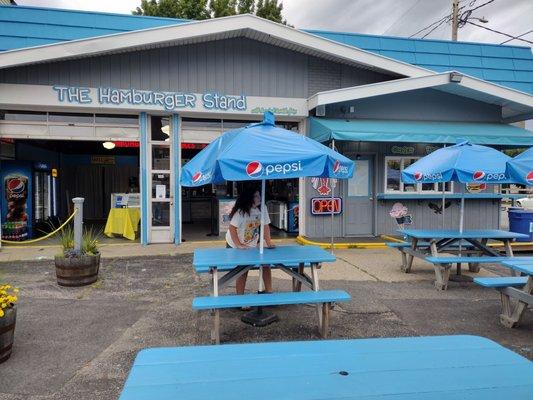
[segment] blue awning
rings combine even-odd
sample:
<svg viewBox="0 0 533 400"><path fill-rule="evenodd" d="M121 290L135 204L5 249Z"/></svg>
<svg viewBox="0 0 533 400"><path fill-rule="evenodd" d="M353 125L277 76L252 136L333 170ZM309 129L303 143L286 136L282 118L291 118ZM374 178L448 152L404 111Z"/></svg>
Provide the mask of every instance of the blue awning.
<svg viewBox="0 0 533 400"><path fill-rule="evenodd" d="M326 142L333 139L344 141L389 142L432 143L455 144L458 139L466 139L475 144L523 147L533 146L533 132L512 125L493 123L450 122L392 120L372 120L368 119L354 120L310 118L310 137L320 142Z"/></svg>

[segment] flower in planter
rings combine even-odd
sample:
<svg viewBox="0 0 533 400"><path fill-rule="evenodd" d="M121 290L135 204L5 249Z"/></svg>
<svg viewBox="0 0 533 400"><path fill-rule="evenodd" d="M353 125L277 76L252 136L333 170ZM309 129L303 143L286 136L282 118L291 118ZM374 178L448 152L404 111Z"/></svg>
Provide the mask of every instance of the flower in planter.
<svg viewBox="0 0 533 400"><path fill-rule="evenodd" d="M11 286L11 285L6 284L4 285L0 285L0 318L5 315L5 309L9 308L14 306L18 300L17 296L19 289Z"/></svg>

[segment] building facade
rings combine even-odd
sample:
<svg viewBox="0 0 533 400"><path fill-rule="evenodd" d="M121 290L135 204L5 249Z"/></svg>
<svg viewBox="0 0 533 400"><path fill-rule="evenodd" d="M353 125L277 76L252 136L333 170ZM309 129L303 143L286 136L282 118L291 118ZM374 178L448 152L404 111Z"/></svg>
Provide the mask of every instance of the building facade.
<svg viewBox="0 0 533 400"><path fill-rule="evenodd" d="M402 169L419 157L461 138L502 148L532 146L533 132L509 124L528 120L533 114L533 95L452 70L441 73L346 44L324 33L308 33L248 15L194 22L126 16L92 13L92 26L78 27L75 32L38 30L43 37L24 37L24 45L15 49L15 40L6 40L0 56L0 139L16 148L13 161L30 161L61 165L57 204L65 216L70 193L90 197L89 214L100 219L114 205L105 203L110 194L138 189L141 214L140 240L144 244L160 242L182 242L185 223L217 220L221 202L216 208L212 202L229 200L235 193L229 185L191 192L179 187L181 163L227 129L258 120L266 109L274 112L280 124L332 146L356 161L356 176L347 182L309 179L285 183L285 189L271 185L270 194L299 205L300 234L313 238L330 236L369 236L394 233L398 226L387 213L397 201L409 207L413 224L421 227L454 226L458 217L459 188L452 185L405 185L398 179ZM493 186L472 185L467 196L466 227L499 227L501 196ZM527 49L499 46L511 51L513 68L533 73L533 56L525 57ZM112 161L94 147L106 141L127 149L112 159L113 168L104 164ZM20 24L20 9L0 6L0 14ZM43 10L23 8L28 22ZM54 10L47 18L65 19L65 11ZM84 15L69 15L74 22L84 21ZM93 199L94 187L105 188ZM331 218L331 206L339 212Z"/></svg>

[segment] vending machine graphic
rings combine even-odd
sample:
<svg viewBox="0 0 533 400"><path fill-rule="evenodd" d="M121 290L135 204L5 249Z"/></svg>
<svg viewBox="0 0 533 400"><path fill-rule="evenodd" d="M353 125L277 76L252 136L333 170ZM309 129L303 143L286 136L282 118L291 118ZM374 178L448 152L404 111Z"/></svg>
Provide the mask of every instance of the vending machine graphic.
<svg viewBox="0 0 533 400"><path fill-rule="evenodd" d="M2 184L1 203L2 239L13 241L21 241L26 240L32 237L33 208L32 203L33 194L32 187L32 167L31 163L6 161L2 161L0 167L0 181Z"/></svg>

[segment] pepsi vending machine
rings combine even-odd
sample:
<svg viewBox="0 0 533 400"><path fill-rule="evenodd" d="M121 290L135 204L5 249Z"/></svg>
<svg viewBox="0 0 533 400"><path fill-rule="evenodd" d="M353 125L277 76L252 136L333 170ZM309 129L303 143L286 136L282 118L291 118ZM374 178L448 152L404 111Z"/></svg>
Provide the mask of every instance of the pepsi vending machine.
<svg viewBox="0 0 533 400"><path fill-rule="evenodd" d="M2 186L1 201L2 240L21 241L32 238L33 205L32 204L33 195L32 186L32 167L31 163L12 161L2 161L0 167L0 177Z"/></svg>

